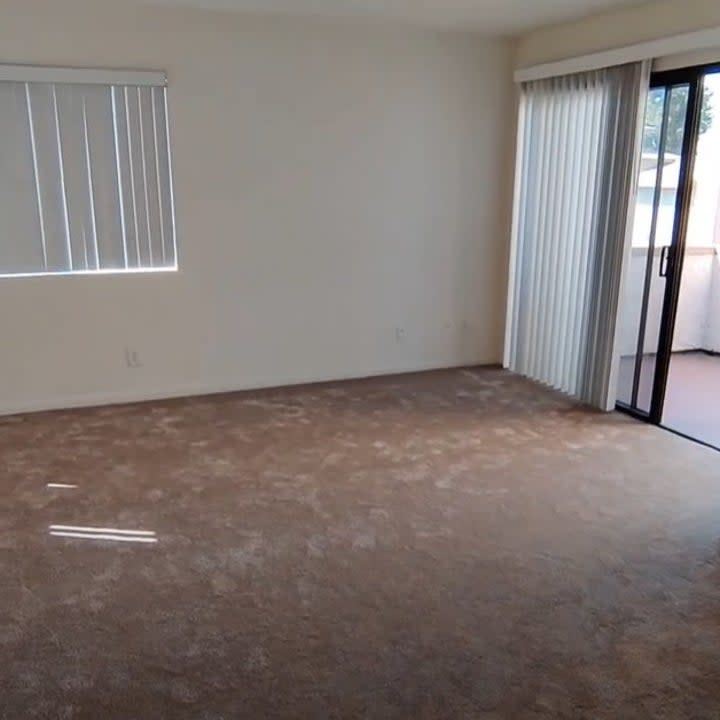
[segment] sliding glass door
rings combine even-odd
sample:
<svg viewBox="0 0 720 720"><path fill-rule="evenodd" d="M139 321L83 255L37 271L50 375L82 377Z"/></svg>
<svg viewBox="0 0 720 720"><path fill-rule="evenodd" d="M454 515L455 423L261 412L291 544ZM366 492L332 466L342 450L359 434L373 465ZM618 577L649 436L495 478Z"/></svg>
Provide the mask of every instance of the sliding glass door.
<svg viewBox="0 0 720 720"><path fill-rule="evenodd" d="M687 220L692 196L692 171L700 126L703 68L654 74L648 95L630 260L626 275L627 281L621 315L621 357L618 392L618 407L657 424L661 424L669 368L671 359L686 239Z"/></svg>

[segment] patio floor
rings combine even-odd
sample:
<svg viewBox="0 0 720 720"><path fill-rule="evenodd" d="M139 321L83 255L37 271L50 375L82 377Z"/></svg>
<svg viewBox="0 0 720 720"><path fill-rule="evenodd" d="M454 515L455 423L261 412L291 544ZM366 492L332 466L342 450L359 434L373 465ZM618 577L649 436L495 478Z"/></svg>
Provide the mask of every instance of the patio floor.
<svg viewBox="0 0 720 720"><path fill-rule="evenodd" d="M702 351L674 353L671 361L666 393L663 421L663 426L711 445L720 449L720 356L708 354ZM649 409L654 371L655 355L649 355L644 358L638 397L638 406L645 410ZM620 372L621 396L629 394L634 367L634 358L627 357L622 360Z"/></svg>
<svg viewBox="0 0 720 720"><path fill-rule="evenodd" d="M703 352L674 354L671 361L667 387L663 425L679 432L720 448L720 356L707 354Z"/></svg>

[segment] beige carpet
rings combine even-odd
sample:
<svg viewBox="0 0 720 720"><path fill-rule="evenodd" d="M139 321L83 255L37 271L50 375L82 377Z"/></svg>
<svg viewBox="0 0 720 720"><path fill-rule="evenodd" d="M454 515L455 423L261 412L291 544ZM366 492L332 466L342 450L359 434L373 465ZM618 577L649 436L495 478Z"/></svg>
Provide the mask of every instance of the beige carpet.
<svg viewBox="0 0 720 720"><path fill-rule="evenodd" d="M669 719L718 719L720 712L720 454L618 415L605 416L577 408L557 395L497 370L471 370L0 419L0 718L158 720L262 718Z"/></svg>

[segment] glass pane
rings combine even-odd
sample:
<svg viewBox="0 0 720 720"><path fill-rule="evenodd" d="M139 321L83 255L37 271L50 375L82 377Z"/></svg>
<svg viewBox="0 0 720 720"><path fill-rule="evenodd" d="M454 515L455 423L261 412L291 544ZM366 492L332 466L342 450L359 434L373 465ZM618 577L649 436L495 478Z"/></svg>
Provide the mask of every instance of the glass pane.
<svg viewBox="0 0 720 720"><path fill-rule="evenodd" d="M720 247L720 174L717 169L720 156L720 116L718 110L720 95L720 73L704 76L699 134L694 166L685 253L663 417L663 425L720 448L720 324L720 263L717 258Z"/></svg>
<svg viewBox="0 0 720 720"><path fill-rule="evenodd" d="M622 337L618 400L645 413L650 410L666 283L666 279L660 275L663 250L671 245L672 240L689 90L688 84L669 88L656 88L650 91L647 104L641 163L634 220L631 257L622 315Z"/></svg>

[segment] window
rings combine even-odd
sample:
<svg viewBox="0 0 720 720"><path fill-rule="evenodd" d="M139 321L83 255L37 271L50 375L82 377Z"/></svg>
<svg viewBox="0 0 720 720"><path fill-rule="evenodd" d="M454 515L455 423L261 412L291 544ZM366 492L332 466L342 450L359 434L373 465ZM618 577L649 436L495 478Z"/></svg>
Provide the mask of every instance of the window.
<svg viewBox="0 0 720 720"><path fill-rule="evenodd" d="M165 78L162 73L82 70L12 66L0 66L0 233L0 275L117 272L177 269L177 262Z"/></svg>

